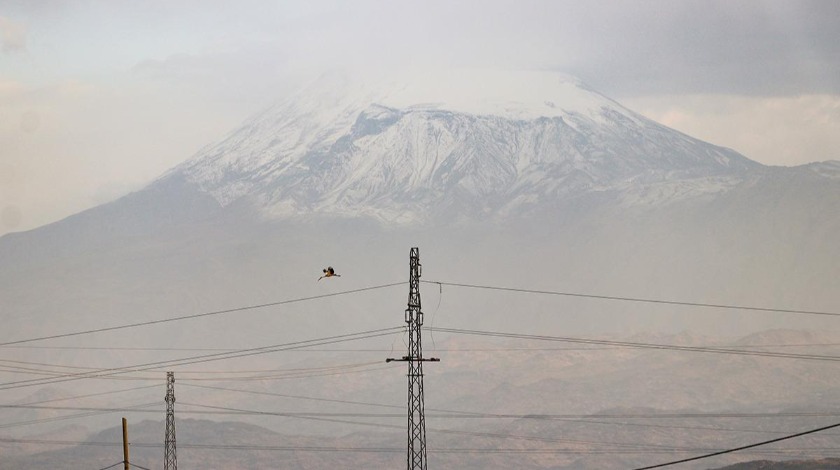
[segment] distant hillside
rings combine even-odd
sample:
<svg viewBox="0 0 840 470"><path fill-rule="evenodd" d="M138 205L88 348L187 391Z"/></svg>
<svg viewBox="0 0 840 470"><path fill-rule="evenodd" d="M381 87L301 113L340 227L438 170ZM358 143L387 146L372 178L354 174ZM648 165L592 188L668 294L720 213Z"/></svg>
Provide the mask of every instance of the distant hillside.
<svg viewBox="0 0 840 470"><path fill-rule="evenodd" d="M836 470L840 469L840 459L834 458L829 459L809 460L799 460L780 462L761 460L741 463L719 468L713 470Z"/></svg>
<svg viewBox="0 0 840 470"><path fill-rule="evenodd" d="M840 382L831 362L589 346L463 338L438 338L436 342L426 341L428 354L442 359L425 369L426 418L430 468L452 469L582 470L626 470L767 440L837 422ZM399 468L403 462L405 441L405 365L384 365L385 350L355 351L356 361L375 364L369 371L342 375L215 385L183 379L177 382L176 412L179 462L183 468L234 469L269 468L301 468L321 470L340 468ZM25 470L38 468L87 469L104 467L120 459L119 414L108 414L105 426L93 426L93 418L82 421L91 429L108 429L89 435L69 428L64 434L23 435L14 442L28 442L0 455L1 467ZM833 449L838 433L828 430L781 444L684 464L679 470L702 470L753 458L811 458L816 449ZM727 342L734 349L821 353L837 348L838 337L797 331L770 331ZM164 427L160 407L149 412L126 410L134 463L151 469L160 468ZM637 342L716 347L710 338L686 333L678 335L642 335L626 339ZM160 387L119 405L163 399ZM315 366L312 362L285 363L293 371ZM258 415L214 414L230 410L256 411ZM197 414L220 420L192 419ZM5 431L34 429L17 427Z"/></svg>
<svg viewBox="0 0 840 470"><path fill-rule="evenodd" d="M251 470L259 468L282 468L311 469L342 468L348 461L341 447L358 447L353 438L330 439L300 436L285 436L260 427L241 423L185 419L176 421L178 446L177 457L180 468L240 470ZM123 460L121 427L114 427L93 435L75 447L19 457L5 458L0 453L0 466L5 469L26 470L57 468L64 470L86 470L105 467ZM129 423L130 459L132 464L151 469L161 469L163 460L164 423L160 421L143 421L138 423ZM404 458L397 447L402 440L395 437L393 441L395 452L372 451L361 460L372 468L397 468ZM352 452L352 456L363 455Z"/></svg>

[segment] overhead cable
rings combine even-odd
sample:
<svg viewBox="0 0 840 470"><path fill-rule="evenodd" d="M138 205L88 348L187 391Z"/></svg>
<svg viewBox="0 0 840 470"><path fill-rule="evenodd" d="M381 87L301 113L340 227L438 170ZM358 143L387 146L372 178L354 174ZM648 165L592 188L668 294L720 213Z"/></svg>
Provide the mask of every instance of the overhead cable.
<svg viewBox="0 0 840 470"><path fill-rule="evenodd" d="M136 412L147 412L142 408L147 408L160 405L160 402L154 402L139 405L120 410L108 409L71 414L55 417L35 419L33 420L5 423L0 424L0 428L7 428L59 421L84 418L104 414L127 411ZM160 413L159 411L153 410L154 413Z"/></svg>
<svg viewBox="0 0 840 470"><path fill-rule="evenodd" d="M0 343L0 347L38 341L55 339L131 328L211 316L289 304L345 295L391 287L404 284L404 282L399 282L326 294L285 300L261 304L208 312L148 321L81 331L47 336L11 341Z"/></svg>
<svg viewBox="0 0 840 470"><path fill-rule="evenodd" d="M840 427L840 423L836 423L831 425L770 440L744 446L720 451L684 459L669 462L650 466L641 467L633 470L647 470L669 466L708 458L716 456L748 449L766 445L824 431L830 429Z"/></svg>
<svg viewBox="0 0 840 470"><path fill-rule="evenodd" d="M144 389L161 387L163 386L155 384L157 385L150 385L135 387L127 389L114 390L105 392L101 392L83 395L79 395L73 396L42 400L31 402L12 404L0 405L0 408L13 405L16 406L37 405L59 401L64 401L97 396L108 395Z"/></svg>
<svg viewBox="0 0 840 470"><path fill-rule="evenodd" d="M96 371L67 374L63 377L51 379L31 379L0 384L0 390L42 385L84 379L103 377L108 377L135 372L139 372L169 367L245 357L294 349L325 345L389 335L404 330L401 326L321 338L241 350L230 353L217 353L163 361L154 362L117 368L107 368Z"/></svg>
<svg viewBox="0 0 840 470"><path fill-rule="evenodd" d="M464 448L439 448L429 449L429 452L439 454L463 454L482 453L505 454L549 454L588 455L614 455L663 454L674 453L669 449L590 449L544 448L529 449L517 448ZM323 452L384 453L401 453L405 451L402 447L372 447L281 445L262 445L209 443L207 444L179 444L179 449L232 450L257 451L286 451L318 453ZM4 439L0 438L0 442L54 445L78 445L112 447L117 447L123 444L116 442L101 442L25 439ZM759 451L754 453L762 455L788 455L792 453L811 452L818 452L835 454L837 449L825 448L797 448ZM145 443L140 442L130 444L138 448L161 448L164 444L158 443ZM117 465L125 463L120 461Z"/></svg>
<svg viewBox="0 0 840 470"><path fill-rule="evenodd" d="M124 461L121 461L106 467L104 467L98 470L107 470L111 468L115 467L119 465L124 465Z"/></svg>
<svg viewBox="0 0 840 470"><path fill-rule="evenodd" d="M704 303L657 299L587 294L571 292L537 290L497 286L480 285L427 280L423 280L420 282L456 287L513 292L531 294L552 295L594 299L633 302L672 305L710 308L743 310L779 313L801 314L806 315L840 316L839 312L818 311L772 308L738 305Z"/></svg>
<svg viewBox="0 0 840 470"><path fill-rule="evenodd" d="M498 332L438 327L428 328L428 330L458 334L532 340L607 345L628 348L680 351L764 357L824 361L835 362L840 361L840 356L835 356L808 354L803 354L721 348L673 345L663 344L578 338Z"/></svg>

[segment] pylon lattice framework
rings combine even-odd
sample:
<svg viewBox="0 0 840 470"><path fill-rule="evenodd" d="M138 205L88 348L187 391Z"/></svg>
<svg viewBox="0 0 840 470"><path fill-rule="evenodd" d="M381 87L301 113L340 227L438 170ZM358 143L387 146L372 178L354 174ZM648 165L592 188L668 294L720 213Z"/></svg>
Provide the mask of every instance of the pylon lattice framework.
<svg viewBox="0 0 840 470"><path fill-rule="evenodd" d="M413 246L410 251L410 274L408 306L405 312L405 320L408 325L408 355L398 359L388 359L387 362L396 361L408 362L408 430L407 453L407 470L427 470L426 434L425 429L423 380L423 362L438 362L437 358L423 358L422 352L421 329L423 321L419 288L422 267L419 261L419 248Z"/></svg>
<svg viewBox="0 0 840 470"><path fill-rule="evenodd" d="M174 390L174 372L167 372L167 384L165 400L166 402L166 421L164 461L164 470L177 470L176 443L174 412L175 395Z"/></svg>

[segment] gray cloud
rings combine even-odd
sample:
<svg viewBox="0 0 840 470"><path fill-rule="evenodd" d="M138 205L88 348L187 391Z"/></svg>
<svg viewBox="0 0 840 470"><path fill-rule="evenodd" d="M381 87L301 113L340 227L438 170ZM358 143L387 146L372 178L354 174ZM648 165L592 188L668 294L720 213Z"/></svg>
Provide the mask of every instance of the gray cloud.
<svg viewBox="0 0 840 470"><path fill-rule="evenodd" d="M0 38L2 38L2 50L7 53L26 50L27 34L26 27L24 24L16 22L4 16L0 16Z"/></svg>
<svg viewBox="0 0 840 470"><path fill-rule="evenodd" d="M567 68L595 87L616 95L692 93L723 93L757 95L780 95L805 93L840 93L840 3L824 1L682 1L678 2L588 3L570 15L578 21L571 27L564 23L559 34L565 46L576 50L573 62L558 60L557 68Z"/></svg>
<svg viewBox="0 0 840 470"><path fill-rule="evenodd" d="M742 1L704 0L614 2L602 0L586 1L505 0L452 2L354 2L352 8L336 6L302 15L291 22L281 13L260 22L264 34L275 39L279 48L285 47L285 56L294 60L326 63L387 65L405 63L559 69L576 75L607 94L622 96L672 93L721 93L759 95L792 95L804 93L840 93L840 2L819 0L746 0Z"/></svg>
<svg viewBox="0 0 840 470"><path fill-rule="evenodd" d="M168 73L194 73L206 65L189 57L210 56L224 72L219 78L249 74L256 78L268 68L291 70L303 67L423 64L465 66L556 69L575 74L597 89L615 97L683 93L722 93L773 96L809 93L840 93L840 2L826 0L696 0L664 1L488 0L391 2L382 0L285 2L248 0L241 4L190 1L164 6L118 1L104 5L71 8L72 3L62 2L65 27L77 24L93 24L92 34L109 34L97 40L112 40L115 30L98 26L103 16L129 30L140 24L154 25L120 38L121 52L142 50L133 40L161 44L152 36L193 37L186 43L204 45L186 50L158 48L161 54L138 55L138 60L147 60L145 72L166 67ZM21 18L54 17L54 13L29 2L18 5Z"/></svg>

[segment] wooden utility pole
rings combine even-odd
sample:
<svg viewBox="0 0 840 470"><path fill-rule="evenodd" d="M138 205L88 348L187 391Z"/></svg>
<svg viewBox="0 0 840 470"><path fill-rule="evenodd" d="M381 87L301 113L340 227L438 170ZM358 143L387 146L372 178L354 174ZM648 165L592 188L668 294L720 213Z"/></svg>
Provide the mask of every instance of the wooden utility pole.
<svg viewBox="0 0 840 470"><path fill-rule="evenodd" d="M129 459L129 446L128 439L127 420L123 416L122 421L123 443L124 462L123 460L124 466L124 470L129 470L130 466Z"/></svg>

